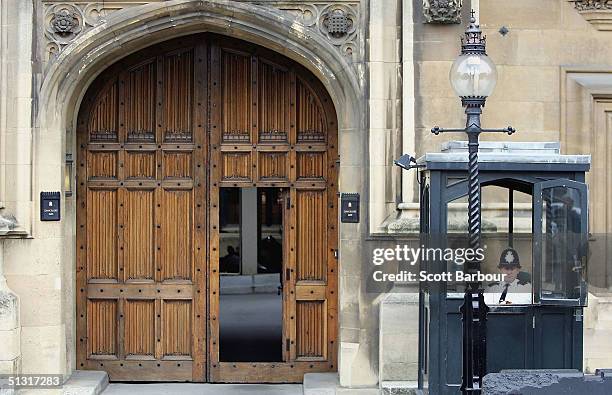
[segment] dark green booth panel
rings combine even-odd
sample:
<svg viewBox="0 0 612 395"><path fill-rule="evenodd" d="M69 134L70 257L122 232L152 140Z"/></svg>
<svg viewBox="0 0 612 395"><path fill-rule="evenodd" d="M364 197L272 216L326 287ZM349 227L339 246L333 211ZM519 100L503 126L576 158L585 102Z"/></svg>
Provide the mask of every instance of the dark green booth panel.
<svg viewBox="0 0 612 395"><path fill-rule="evenodd" d="M582 369L582 344L578 344L577 340L582 338L582 309L555 308L550 306L523 306L505 307L492 307L487 319L487 372L491 373L507 369ZM463 301L449 298L446 302L447 312L446 328L441 328L441 345L447 349L441 352L447 357L435 362L435 357L431 354L431 363L443 365L444 383L430 381L430 394L458 394L461 382L462 350L462 324L459 309Z"/></svg>

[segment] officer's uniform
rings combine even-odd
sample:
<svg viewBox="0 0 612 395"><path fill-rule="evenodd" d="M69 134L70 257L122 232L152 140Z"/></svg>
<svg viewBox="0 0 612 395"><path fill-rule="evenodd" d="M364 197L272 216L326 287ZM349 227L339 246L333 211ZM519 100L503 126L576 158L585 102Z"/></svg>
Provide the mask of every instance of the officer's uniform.
<svg viewBox="0 0 612 395"><path fill-rule="evenodd" d="M516 304L529 304L533 301L531 293L532 289L528 274L520 271L518 276L511 282L499 282L489 283L484 295L486 304L491 305ZM518 253L513 248L508 248L502 252L498 268L507 267L516 267L520 269L521 267ZM521 276L522 273L526 275Z"/></svg>

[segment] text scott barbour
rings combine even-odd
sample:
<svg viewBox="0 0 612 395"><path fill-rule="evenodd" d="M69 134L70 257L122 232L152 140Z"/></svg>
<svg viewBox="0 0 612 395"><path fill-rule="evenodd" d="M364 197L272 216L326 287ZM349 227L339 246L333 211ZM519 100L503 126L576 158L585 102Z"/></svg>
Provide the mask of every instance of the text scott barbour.
<svg viewBox="0 0 612 395"><path fill-rule="evenodd" d="M401 271L397 273L385 273L381 271L373 271L373 280L379 282L384 282L388 281L393 282L416 282L420 281L435 282L503 282L506 275L501 273L489 274L485 274L480 272L472 273L466 273L462 271L435 273L429 273L425 271L420 271L418 274L407 271Z"/></svg>
<svg viewBox="0 0 612 395"><path fill-rule="evenodd" d="M406 245L397 245L393 248L376 248L372 250L372 264L377 267L387 263L397 262L406 265L414 266L421 260L451 262L460 267L469 261L483 261L485 257L484 253L486 246L482 248L436 248L421 246L417 248ZM417 273L412 270L403 270L393 273L389 273L382 270L377 270L372 273L374 282L381 282L389 281L394 282L440 281L449 282L469 282L473 281L486 282L496 282L503 281L505 275L500 273L488 274L479 272L473 273L467 273L461 270L433 273L422 271Z"/></svg>

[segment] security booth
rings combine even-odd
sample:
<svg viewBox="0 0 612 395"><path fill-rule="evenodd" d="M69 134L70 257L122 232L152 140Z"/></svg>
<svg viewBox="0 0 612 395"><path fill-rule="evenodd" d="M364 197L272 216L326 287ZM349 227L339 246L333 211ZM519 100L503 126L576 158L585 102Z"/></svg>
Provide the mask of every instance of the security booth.
<svg viewBox="0 0 612 395"><path fill-rule="evenodd" d="M482 284L489 309L486 334L487 354L486 373L509 369L582 369L583 309L586 305L586 266L588 226L588 197L585 175L590 166L590 155L560 155L559 143L513 143L481 142L478 156L482 203L481 220L484 257L481 264L483 274L489 274ZM462 374L462 316L460 311L465 289L461 282L432 281L420 283L419 385L434 394L460 394ZM427 153L416 161L419 169L421 234L426 235L424 245L438 244L442 238L447 247L458 247L456 237L467 235L468 155L467 141L445 143L440 153ZM437 273L461 271L461 264L435 255L421 260L421 272ZM512 279L513 288L508 292L509 282L496 280L502 272Z"/></svg>

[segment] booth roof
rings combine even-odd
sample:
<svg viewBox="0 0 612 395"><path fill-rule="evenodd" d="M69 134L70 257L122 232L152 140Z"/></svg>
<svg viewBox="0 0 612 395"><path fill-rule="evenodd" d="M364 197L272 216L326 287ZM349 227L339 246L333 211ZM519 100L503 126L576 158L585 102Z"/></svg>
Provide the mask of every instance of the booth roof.
<svg viewBox="0 0 612 395"><path fill-rule="evenodd" d="M535 164L540 163L545 164L586 165L588 168L592 160L590 155L564 155L560 154L560 144L557 142L498 142L484 141L479 143L478 163L508 163L517 164L521 163L530 164ZM439 153L426 153L417 160L417 164L423 164L429 167L429 164L438 163L468 163L468 141L452 141L443 144Z"/></svg>

